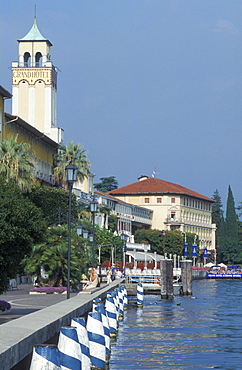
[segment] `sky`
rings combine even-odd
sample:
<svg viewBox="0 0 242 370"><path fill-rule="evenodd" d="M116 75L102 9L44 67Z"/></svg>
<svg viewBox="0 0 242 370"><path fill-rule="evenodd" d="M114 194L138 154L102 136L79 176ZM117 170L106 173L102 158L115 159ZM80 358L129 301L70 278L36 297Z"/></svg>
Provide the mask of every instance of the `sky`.
<svg viewBox="0 0 242 370"><path fill-rule="evenodd" d="M242 0L70 0L34 0L0 0L0 85L11 92L11 63L18 60L18 40L26 35L32 27L36 4L37 25L42 35L52 42L52 61L58 69L57 125L64 129L65 144L71 140L85 148L97 183L101 177L115 176L120 187L132 183L142 175L151 176L155 169L157 178L184 186L209 197L218 189L225 207L227 198L228 186L232 188L236 206L242 201L241 170L242 144ZM6 111L11 114L11 102L6 102Z"/></svg>

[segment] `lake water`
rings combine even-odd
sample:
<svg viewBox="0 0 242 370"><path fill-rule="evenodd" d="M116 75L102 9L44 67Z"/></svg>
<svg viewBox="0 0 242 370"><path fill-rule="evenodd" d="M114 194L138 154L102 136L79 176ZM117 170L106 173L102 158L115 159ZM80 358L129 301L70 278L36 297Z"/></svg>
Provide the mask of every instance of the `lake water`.
<svg viewBox="0 0 242 370"><path fill-rule="evenodd" d="M125 313L124 321L120 323L119 332L117 338L112 344L109 370L174 369L178 370L201 369L211 369L238 370L242 369L242 280L198 280L193 282L193 297L176 297L172 300L161 300L158 295L144 295L144 308L130 307Z"/></svg>

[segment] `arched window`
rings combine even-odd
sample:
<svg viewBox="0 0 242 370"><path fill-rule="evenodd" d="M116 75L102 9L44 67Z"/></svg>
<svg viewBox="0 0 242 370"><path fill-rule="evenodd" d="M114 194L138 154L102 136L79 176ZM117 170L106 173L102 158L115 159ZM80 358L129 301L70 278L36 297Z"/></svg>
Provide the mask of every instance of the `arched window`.
<svg viewBox="0 0 242 370"><path fill-rule="evenodd" d="M29 52L25 52L24 55L24 67L30 67L30 53Z"/></svg>
<svg viewBox="0 0 242 370"><path fill-rule="evenodd" d="M42 67L42 54L39 52L37 52L35 58L35 66L38 67Z"/></svg>

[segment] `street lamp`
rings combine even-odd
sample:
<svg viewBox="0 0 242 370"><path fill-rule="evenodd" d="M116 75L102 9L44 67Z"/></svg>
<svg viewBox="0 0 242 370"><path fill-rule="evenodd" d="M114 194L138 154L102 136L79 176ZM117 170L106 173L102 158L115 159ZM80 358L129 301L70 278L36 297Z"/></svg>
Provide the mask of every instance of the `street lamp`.
<svg viewBox="0 0 242 370"><path fill-rule="evenodd" d="M71 205L73 184L77 179L77 175L78 167L72 163L68 164L65 169L66 180L68 184L69 192L69 197L68 218L68 263L67 284L67 299L71 298L70 297L70 268L71 248L71 209L72 203Z"/></svg>
<svg viewBox="0 0 242 370"><path fill-rule="evenodd" d="M163 241L163 251L164 257L166 260L165 246L165 237L166 233L163 229L162 233Z"/></svg>
<svg viewBox="0 0 242 370"><path fill-rule="evenodd" d="M78 236L81 236L83 232L82 225L77 225L76 230Z"/></svg>
<svg viewBox="0 0 242 370"><path fill-rule="evenodd" d="M184 249L184 255L183 255L185 259L188 257L188 245L186 237L186 232L183 232L184 236L185 236Z"/></svg>
<svg viewBox="0 0 242 370"><path fill-rule="evenodd" d="M92 266L94 269L95 259L95 227L95 212L97 212L97 207L98 203L94 200L90 202L90 210L92 214L92 232L93 230L92 236L92 240L89 241L92 241Z"/></svg>
<svg viewBox="0 0 242 370"><path fill-rule="evenodd" d="M124 278L126 275L126 270L125 272L126 266L125 266L126 264L126 244L128 239L128 235L127 235L123 233L121 235L121 239L123 242L123 268Z"/></svg>

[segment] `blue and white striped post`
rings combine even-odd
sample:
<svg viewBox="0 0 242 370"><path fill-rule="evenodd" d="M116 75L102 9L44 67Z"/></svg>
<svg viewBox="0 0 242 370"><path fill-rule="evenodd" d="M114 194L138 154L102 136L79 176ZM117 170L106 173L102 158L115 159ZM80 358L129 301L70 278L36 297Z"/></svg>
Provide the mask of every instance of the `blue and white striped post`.
<svg viewBox="0 0 242 370"><path fill-rule="evenodd" d="M110 335L111 337L115 337L117 334L117 310L115 305L114 300L112 296L107 296L106 301L106 309L108 320L109 325L110 329Z"/></svg>
<svg viewBox="0 0 242 370"><path fill-rule="evenodd" d="M109 361L110 355L110 329L108 321L107 313L104 307L96 307L95 309L96 311L101 313L103 326L104 328L105 343L106 349L106 363L110 362Z"/></svg>
<svg viewBox="0 0 242 370"><path fill-rule="evenodd" d="M124 311L125 310L127 310L128 306L128 299L127 290L125 285L124 285L120 288L122 288L123 296Z"/></svg>
<svg viewBox="0 0 242 370"><path fill-rule="evenodd" d="M33 349L33 353L31 363L30 370L44 369L49 370L61 370L60 366L59 353L56 345L48 344L42 344L40 345L35 345Z"/></svg>
<svg viewBox="0 0 242 370"><path fill-rule="evenodd" d="M117 309L117 312L119 312L119 305L118 294L116 290L110 292L106 295L109 296L113 297L116 309Z"/></svg>
<svg viewBox="0 0 242 370"><path fill-rule="evenodd" d="M117 290L119 303L119 318L118 316L119 321L122 321L123 320L124 312L123 307L124 309L123 300L123 296L122 289L120 286Z"/></svg>
<svg viewBox="0 0 242 370"><path fill-rule="evenodd" d="M58 342L58 346L60 357L60 363L61 369L66 370L71 370L75 369L76 370L80 370L82 369L82 365L81 361L82 357L81 346L79 342L76 328L74 327L68 326L70 327L62 327L60 331L59 341Z"/></svg>
<svg viewBox="0 0 242 370"><path fill-rule="evenodd" d="M91 362L91 367L97 369L105 369L106 363L106 349L104 331L101 313L97 312L91 312L88 314L87 323L87 329L89 341L90 358Z"/></svg>
<svg viewBox="0 0 242 370"><path fill-rule="evenodd" d="M119 301L117 292L116 290L111 292L110 291L107 295L107 299L108 297L112 297L113 299L114 304L116 311L116 328L118 331L119 321L118 323L119 315Z"/></svg>
<svg viewBox="0 0 242 370"><path fill-rule="evenodd" d="M140 283L138 283L137 286L137 305L140 307L144 306L143 305L143 285Z"/></svg>
<svg viewBox="0 0 242 370"><path fill-rule="evenodd" d="M92 312L95 312L95 308L97 307L101 307L105 308L105 306L104 302L100 301L94 301L93 299L93 307Z"/></svg>
<svg viewBox="0 0 242 370"><path fill-rule="evenodd" d="M88 334L86 328L86 323L84 317L79 317L81 318L73 318L71 322L71 326L77 327L76 328L79 342L81 346L82 356L82 370L90 370L91 363L90 358L89 343Z"/></svg>

